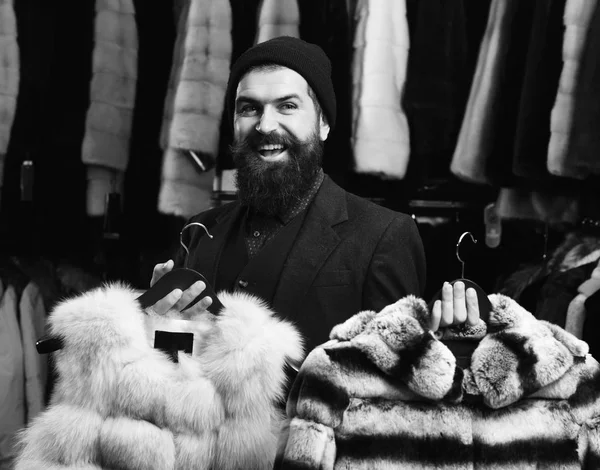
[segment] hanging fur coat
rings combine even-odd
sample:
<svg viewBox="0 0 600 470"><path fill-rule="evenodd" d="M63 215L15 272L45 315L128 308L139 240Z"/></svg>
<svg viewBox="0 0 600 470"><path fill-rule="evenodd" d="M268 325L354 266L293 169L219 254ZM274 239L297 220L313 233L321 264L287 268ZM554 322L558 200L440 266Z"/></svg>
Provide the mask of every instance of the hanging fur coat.
<svg viewBox="0 0 600 470"><path fill-rule="evenodd" d="M584 53L587 38L597 4L597 0L567 0L564 15L564 23L565 29L562 48L563 62L558 91L551 114L551 135L548 150L547 168L554 175L572 178L585 179L589 174L589 169L585 165L581 166L578 160L572 158L570 144L572 127L577 111L575 105L579 97L578 87L580 76L580 66Z"/></svg>
<svg viewBox="0 0 600 470"><path fill-rule="evenodd" d="M185 0L177 24L177 37L174 49L170 79L164 109L160 140L161 147L164 151L158 206L159 212L187 218L211 207L214 169L219 146L219 131L230 64L232 45L231 31L232 25L230 1L226 0ZM201 167L196 161L204 162Z"/></svg>
<svg viewBox="0 0 600 470"><path fill-rule="evenodd" d="M279 36L286 36L299 37L299 27L300 19L299 8L297 0L263 0L258 19L258 28L256 42L257 44Z"/></svg>
<svg viewBox="0 0 600 470"><path fill-rule="evenodd" d="M455 358L446 345L425 329L430 315L422 299L409 296L377 313L361 312L333 329L330 341L311 352L303 364L288 401L289 429L282 441L282 454L277 468L290 469L462 469L600 469L600 364L588 354L588 345L555 325L538 320L510 298L496 294L489 297L493 307L486 333L485 323L462 331L445 333L480 339L472 356L470 368L464 370L456 366Z"/></svg>
<svg viewBox="0 0 600 470"><path fill-rule="evenodd" d="M94 45L92 65L92 78L90 86L90 102L86 117L84 138L82 144L82 160L87 170L87 215L97 216L105 213L106 207L105 199L107 193L116 192L123 194L124 172L128 168L130 140L137 85L138 39L133 0L95 0Z"/></svg>
<svg viewBox="0 0 600 470"><path fill-rule="evenodd" d="M357 5L355 14L356 28L353 44L353 69L352 73L353 87L353 113L352 144L355 162L355 172L360 173L377 175L385 179L403 179L407 170L410 150L408 123L402 107L402 97L405 83L409 48L409 36L405 0L360 0Z"/></svg>
<svg viewBox="0 0 600 470"><path fill-rule="evenodd" d="M302 349L298 333L290 324L280 320L259 300L244 294L219 294L225 307L219 316L204 314L188 320L147 315L141 310L134 291L119 285L109 285L63 302L55 308L49 319L51 333L62 338L65 345L55 355L58 378L50 406L22 434L16 470L63 469L134 469L139 470L272 468L280 422L275 401L281 399L285 360L301 361ZM162 352L151 347L154 330L189 331L195 333L192 356L179 352L179 363L174 363Z"/></svg>
<svg viewBox="0 0 600 470"><path fill-rule="evenodd" d="M0 4L0 188L3 184L4 166L4 160L9 144L12 126L15 116L20 74L20 67L19 52L17 38L17 24L13 5L13 1L2 1Z"/></svg>

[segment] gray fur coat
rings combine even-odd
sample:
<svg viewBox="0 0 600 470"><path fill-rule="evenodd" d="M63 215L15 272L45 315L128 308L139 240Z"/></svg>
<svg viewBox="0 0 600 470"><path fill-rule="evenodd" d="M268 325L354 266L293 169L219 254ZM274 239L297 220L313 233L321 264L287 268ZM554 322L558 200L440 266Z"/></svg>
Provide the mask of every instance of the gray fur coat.
<svg viewBox="0 0 600 470"><path fill-rule="evenodd" d="M553 324L538 320L509 297L489 295L493 308L489 322L463 331L446 330L446 336L464 336L478 342L468 369L461 369L447 346L427 330L429 315L425 302L410 295L376 313L371 311L361 312L333 329L330 341L312 351L303 364L288 402L289 428L283 434L277 468L290 469L497 469L600 469L600 365L588 353L588 345Z"/></svg>

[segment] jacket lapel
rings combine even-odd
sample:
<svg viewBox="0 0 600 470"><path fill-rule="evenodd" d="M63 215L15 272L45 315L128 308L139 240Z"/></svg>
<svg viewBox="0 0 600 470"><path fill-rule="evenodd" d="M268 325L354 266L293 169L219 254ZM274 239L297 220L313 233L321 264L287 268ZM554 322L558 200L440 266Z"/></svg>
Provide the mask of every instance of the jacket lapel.
<svg viewBox="0 0 600 470"><path fill-rule="evenodd" d="M325 176L323 183L309 209L303 226L283 268L278 288L273 301L273 307L274 311L289 312L289 320L295 319L298 313L298 308L324 262L341 241L340 237L332 227L348 219L345 191L333 182L329 177Z"/></svg>

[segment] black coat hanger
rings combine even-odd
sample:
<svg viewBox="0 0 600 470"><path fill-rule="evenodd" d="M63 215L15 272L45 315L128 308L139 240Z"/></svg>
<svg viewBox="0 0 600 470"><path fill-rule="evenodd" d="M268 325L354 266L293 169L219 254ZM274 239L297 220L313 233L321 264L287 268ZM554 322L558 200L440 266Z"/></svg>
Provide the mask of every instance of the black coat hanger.
<svg viewBox="0 0 600 470"><path fill-rule="evenodd" d="M142 310L147 308L166 296L175 289L185 290L198 281L203 281L206 286L205 290L195 299L182 310L187 310L203 298L207 296L211 298L213 303L206 310L217 316L223 307L213 288L202 274L186 266L189 254L189 250L183 242L182 237L184 231L191 226L201 226L210 238L213 237L202 223L192 222L183 227L180 233L180 243L186 251L186 255L183 268L177 268L167 273L162 277L149 289L137 298ZM188 337L191 333L170 334L166 333L156 337L160 339L160 344L155 342L155 348L165 349L169 347L167 336L172 337L173 342L172 347L176 343L177 350L184 350L191 353L190 342L194 339ZM63 343L61 338L48 335L36 341L36 348L39 354L51 353L62 348ZM186 335L185 341L181 340L181 335ZM173 355L173 351L169 351Z"/></svg>
<svg viewBox="0 0 600 470"><path fill-rule="evenodd" d="M493 307L484 289L472 280L465 278L464 272L465 270L465 263L460 255L460 247L465 236L469 235L473 243L477 243L471 232L464 232L460 237L456 245L456 256L461 264L461 277L449 282L452 285L459 281L463 282L465 286L465 292L469 287L476 290L478 301L480 318L487 324ZM453 353L457 360L458 365L464 368L469 366L472 353L477 346L477 342L470 339L454 339L450 340L444 340L445 344ZM440 289L429 302L429 309L431 311L436 300L441 300L442 296L442 290Z"/></svg>
<svg viewBox="0 0 600 470"><path fill-rule="evenodd" d="M184 226L180 233L180 243L186 253L184 261L184 267L174 269L163 276L154 285L138 298L138 300L144 309L154 304L175 289L180 289L185 290L197 281L203 281L206 287L202 294L192 301L184 310L188 309L203 298L209 296L212 300L212 304L206 309L210 312L216 315L223 309L223 305L218 298L213 288L204 276L195 270L187 267L189 254L189 250L183 241L182 237L185 230L192 226L198 226L202 227L210 238L213 238L206 227L202 224L198 222L193 222Z"/></svg>

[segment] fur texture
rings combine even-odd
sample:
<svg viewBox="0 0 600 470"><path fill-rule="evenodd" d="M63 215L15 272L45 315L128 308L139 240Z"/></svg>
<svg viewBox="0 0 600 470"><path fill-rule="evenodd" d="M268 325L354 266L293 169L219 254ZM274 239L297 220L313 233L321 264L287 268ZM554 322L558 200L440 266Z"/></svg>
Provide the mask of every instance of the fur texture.
<svg viewBox="0 0 600 470"><path fill-rule="evenodd" d="M469 369L461 370L448 348L425 329L427 310L423 300L408 296L378 312L361 312L332 330L331 340L311 352L303 364L288 401L289 424L281 439L278 469L388 469L397 468L420 469L553 469L598 468L587 462L598 462L600 410L600 364L588 354L588 345L555 325L537 320L511 298L497 294L489 296L493 309L484 337L480 328L470 330L478 342Z"/></svg>
<svg viewBox="0 0 600 470"><path fill-rule="evenodd" d="M585 165L581 166L577 158L573 158L573 154L569 151L573 121L576 110L575 105L580 64L592 18L597 4L597 0L567 0L564 15L564 24L565 28L562 53L563 57L563 63L557 95L551 114L551 133L548 151L547 167L549 172L557 176L584 179L589 175L590 171Z"/></svg>
<svg viewBox="0 0 600 470"><path fill-rule="evenodd" d="M298 4L297 0L263 0L258 17L258 29L255 43L260 43L273 38L281 36L290 36L300 38L299 29L300 17Z"/></svg>
<svg viewBox="0 0 600 470"><path fill-rule="evenodd" d="M173 148L169 148L164 152L162 166L162 180L160 188L158 208L161 213L173 214L181 217L188 218L212 207L213 203L212 197L215 173L214 169L200 173L190 157L186 155L184 151Z"/></svg>
<svg viewBox="0 0 600 470"><path fill-rule="evenodd" d="M212 162L216 161L219 145L220 127L230 63L232 46L231 29L231 8L229 2L221 0L185 0L179 17L175 47L168 91L165 101L160 141L164 154L159 202L159 210L163 213L189 217L208 207L211 202L213 171L206 175L182 153L189 150L208 158Z"/></svg>
<svg viewBox="0 0 600 470"><path fill-rule="evenodd" d="M356 31L353 47L353 112L352 143L355 159L355 169L357 173L373 174L392 179L403 179L406 173L410 151L408 122L401 105L406 75L409 45L409 35L405 1L389 0L359 0L356 6Z"/></svg>
<svg viewBox="0 0 600 470"><path fill-rule="evenodd" d="M132 0L96 0L95 31L93 58L93 73L90 88L90 104L86 118L86 130L82 146L82 159L84 163L104 166L122 171L127 168L133 110L136 94L137 72L137 51L138 45L136 24Z"/></svg>
<svg viewBox="0 0 600 470"><path fill-rule="evenodd" d="M207 314L185 319L172 315L161 317L143 314L135 298L139 294L122 285L109 285L63 302L56 307L49 319L51 332L64 338L64 348L56 353L56 364L59 378L50 405L21 436L21 449L16 468L20 470L46 468L203 469L272 468L281 418L276 411L275 402L281 399L285 377L283 367L286 360L299 361L302 356L301 338L293 326L276 318L263 302L246 295L219 293L225 309L218 317ZM152 348L152 338L156 329L194 332L194 347L192 356L179 352L179 363L172 362L160 351Z"/></svg>
<svg viewBox="0 0 600 470"><path fill-rule="evenodd" d="M90 104L86 115L85 132L82 144L82 160L87 167L87 214L93 216L103 215L106 210L106 195L110 192L122 193L122 184L125 171L128 165L130 140L137 85L137 60L138 43L135 13L132 0L95 0L94 47L92 61L92 77L90 87Z"/></svg>
<svg viewBox="0 0 600 470"><path fill-rule="evenodd" d="M13 0L0 1L0 188L3 183L3 178L4 160L10 139L11 131L15 115L20 76L20 66L18 44L17 40L16 19L13 6Z"/></svg>

